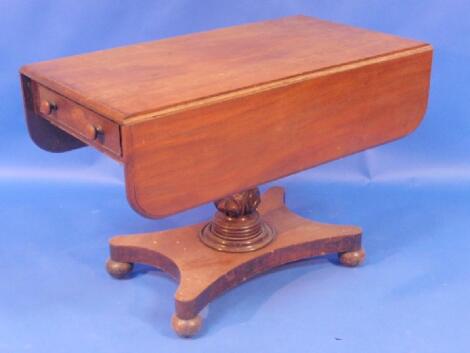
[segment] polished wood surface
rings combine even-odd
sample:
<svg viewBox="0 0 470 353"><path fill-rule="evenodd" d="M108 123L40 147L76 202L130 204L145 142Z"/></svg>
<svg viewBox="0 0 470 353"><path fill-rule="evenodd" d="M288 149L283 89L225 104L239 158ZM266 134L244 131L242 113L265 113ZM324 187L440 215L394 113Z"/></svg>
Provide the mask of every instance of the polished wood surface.
<svg viewBox="0 0 470 353"><path fill-rule="evenodd" d="M361 229L357 227L321 224L301 218L285 208L283 189L273 188L266 193L258 210L259 196L257 185L405 136L418 126L426 111L432 60L432 47L425 43L301 16L281 19L140 44L24 66L21 75L28 127L33 140L44 149L58 153L89 144L124 164L127 198L139 214L154 218L162 217L214 200L218 211L212 221L167 231L112 238L110 242L111 257L107 264L108 273L121 279L132 271L134 263L145 263L162 269L179 280L172 326L180 336L193 336L203 324L198 312L218 295L252 277L289 262L336 252L342 265L357 266L364 260L365 253L361 246Z"/></svg>
<svg viewBox="0 0 470 353"><path fill-rule="evenodd" d="M49 121L41 117L38 113L36 109L37 104L35 104L33 96L33 82L27 76L21 76L21 82L23 94L25 115L29 134L33 141L39 146L45 150L58 153L68 151L85 146L85 143L74 137L67 132L55 126Z"/></svg>
<svg viewBox="0 0 470 353"><path fill-rule="evenodd" d="M287 85L174 114L170 117L155 119L123 127L123 151L128 156L125 166L127 196L133 208L145 216L158 218L327 162L405 136L417 127L425 113L428 95L431 60L431 50L427 47L328 70Z"/></svg>
<svg viewBox="0 0 470 353"><path fill-rule="evenodd" d="M95 147L116 159L120 159L121 155L121 143L120 126L114 122L54 92L34 82L32 84L33 99L37 105L36 110L38 114L52 123L87 143Z"/></svg>
<svg viewBox="0 0 470 353"><path fill-rule="evenodd" d="M358 266L364 259L364 252L361 247L361 237L362 231L359 227L324 224L305 219L288 210L284 202L284 192L282 188L276 187L270 189L263 195L259 210L262 219L277 231L276 240L256 251L240 253L221 252L208 247L197 238L204 223L166 231L133 235L119 236L110 240L111 258L107 266L108 270L113 277L122 278L132 270L132 263L143 263L162 269L180 282L175 295L175 315L172 320L174 331L183 336L193 336L201 326L201 318L197 315L208 303L224 292L255 276L287 263L313 257L334 253L338 253L341 263L350 266Z"/></svg>
<svg viewBox="0 0 470 353"><path fill-rule="evenodd" d="M230 97L249 94L260 89L266 89L273 84L283 84L279 81L331 68L425 46L425 43L302 16L295 16L269 21L244 25L107 50L24 66L21 70L23 74L119 123L133 123L142 119L170 114L176 110L186 110L198 105L207 105Z"/></svg>
<svg viewBox="0 0 470 353"><path fill-rule="evenodd" d="M207 224L200 230L199 235L201 241L211 248L221 251L230 252L249 252L254 251L266 246L275 239L276 231L266 222L262 218L257 210L260 202L260 192L258 188L253 188L229 196L218 200L214 204L217 210L211 222Z"/></svg>
<svg viewBox="0 0 470 353"><path fill-rule="evenodd" d="M433 48L424 43L302 16L295 16L270 21L184 36L29 65L22 68L22 77L32 82L25 96L33 96L35 110L27 119L34 122L40 116L87 144L95 147L124 163L128 201L136 211L148 217L159 218L254 187L261 184L404 136L417 127L426 110ZM63 138L62 149L77 147L75 140L46 126L41 133L34 132L36 142L47 147L48 141ZM96 127L103 127L97 139Z"/></svg>

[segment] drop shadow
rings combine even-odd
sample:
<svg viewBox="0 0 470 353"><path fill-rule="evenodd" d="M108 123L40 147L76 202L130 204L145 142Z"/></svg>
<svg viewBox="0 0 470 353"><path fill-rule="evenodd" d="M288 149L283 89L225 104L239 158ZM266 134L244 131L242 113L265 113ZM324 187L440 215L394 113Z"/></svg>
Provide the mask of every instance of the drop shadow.
<svg viewBox="0 0 470 353"><path fill-rule="evenodd" d="M151 274L159 273L160 274L164 276L162 277L167 277L171 279L171 277L164 272L157 268L147 265L135 263L132 271L129 275L122 279L123 280L131 280L150 273Z"/></svg>

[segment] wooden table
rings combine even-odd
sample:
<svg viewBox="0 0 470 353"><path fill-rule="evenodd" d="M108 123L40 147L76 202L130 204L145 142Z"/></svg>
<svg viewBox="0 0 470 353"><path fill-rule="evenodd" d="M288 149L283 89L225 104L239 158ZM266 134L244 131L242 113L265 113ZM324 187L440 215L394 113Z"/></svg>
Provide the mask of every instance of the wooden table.
<svg viewBox="0 0 470 353"><path fill-rule="evenodd" d="M175 298L176 311L172 321L175 331L182 336L194 335L201 326L200 310L223 291L276 266L309 257L338 252L341 264L356 266L365 258L361 243L361 229L357 227L322 224L301 218L285 208L283 189L273 188L261 197L257 185L402 137L418 126L426 110L433 48L429 44L301 16L295 16L107 50L23 66L21 72L27 122L31 137L40 147L53 152L63 152L89 144L124 165L127 197L133 208L146 217L159 218L215 200L217 211L211 222L167 231L113 238L110 242L111 257L106 266L111 275L120 279L131 271L133 263L146 263L167 271L180 282Z"/></svg>

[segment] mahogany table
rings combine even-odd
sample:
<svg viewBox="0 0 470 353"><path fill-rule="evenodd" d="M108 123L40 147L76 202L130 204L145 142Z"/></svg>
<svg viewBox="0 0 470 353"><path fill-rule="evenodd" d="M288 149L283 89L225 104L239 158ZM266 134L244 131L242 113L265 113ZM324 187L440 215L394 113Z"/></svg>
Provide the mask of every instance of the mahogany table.
<svg viewBox="0 0 470 353"><path fill-rule="evenodd" d="M128 201L137 212L150 218L159 218L215 200L216 214L210 222L160 232L114 237L110 242L111 255L106 268L113 277L122 278L130 272L134 263L145 263L162 269L179 281L172 324L179 336L193 336L201 326L200 310L227 289L276 266L314 256L337 253L342 264L356 267L364 258L360 227L320 224L300 217L285 208L283 189L274 187L260 197L257 185L402 137L415 129L424 115L427 103L432 56L432 47L425 43L301 16L295 16L128 46L28 65L20 68L27 122L31 137L42 148L56 153L90 145L124 165Z"/></svg>

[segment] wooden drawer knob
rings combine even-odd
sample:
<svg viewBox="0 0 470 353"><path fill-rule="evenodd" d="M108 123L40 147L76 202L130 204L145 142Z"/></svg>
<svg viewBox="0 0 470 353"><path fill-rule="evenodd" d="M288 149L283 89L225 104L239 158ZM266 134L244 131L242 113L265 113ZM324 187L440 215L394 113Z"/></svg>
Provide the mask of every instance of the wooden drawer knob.
<svg viewBox="0 0 470 353"><path fill-rule="evenodd" d="M46 101L48 100L44 100L42 101L41 101L39 109L42 114L49 115L54 111L57 110L57 106L54 102Z"/></svg>
<svg viewBox="0 0 470 353"><path fill-rule="evenodd" d="M95 140L99 135L103 133L103 131L101 127L100 126L96 126L92 124L87 124L84 130L85 136L87 138L91 140Z"/></svg>

